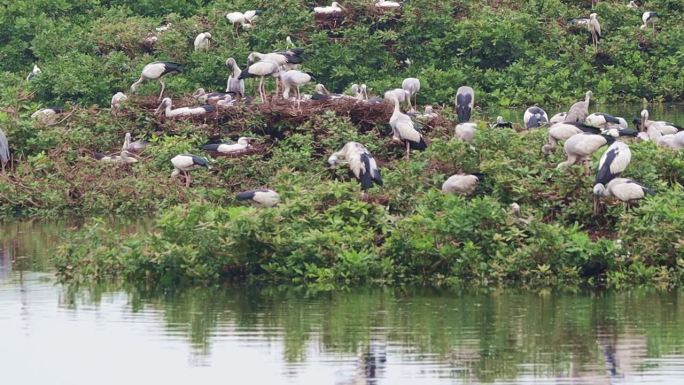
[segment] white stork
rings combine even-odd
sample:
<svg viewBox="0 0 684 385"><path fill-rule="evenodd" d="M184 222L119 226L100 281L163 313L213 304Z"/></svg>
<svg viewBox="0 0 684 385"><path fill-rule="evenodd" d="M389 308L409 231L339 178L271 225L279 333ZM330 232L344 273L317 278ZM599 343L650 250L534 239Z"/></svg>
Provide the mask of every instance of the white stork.
<svg viewBox="0 0 684 385"><path fill-rule="evenodd" d="M655 30L655 24L658 18L658 16L657 12L649 11L643 13L642 17L642 21L643 23L640 27L642 30L647 28L649 23L651 23L653 30Z"/></svg>
<svg viewBox="0 0 684 385"><path fill-rule="evenodd" d="M209 144L202 146L203 149L209 151L214 151L225 154L239 153L248 149L251 147L250 142L255 138L245 137L240 137L236 143L225 143Z"/></svg>
<svg viewBox="0 0 684 385"><path fill-rule="evenodd" d="M401 103L409 103L410 96L408 91L407 91L402 88L397 88L386 91L384 95L384 100L392 102L395 98ZM363 94L364 100L368 99L365 91L362 87L361 91Z"/></svg>
<svg viewBox="0 0 684 385"><path fill-rule="evenodd" d="M161 100L165 89L165 85L162 79L166 74L182 73L183 69L182 65L172 62L153 62L145 66L142 71L139 79L131 85L131 92L134 94L141 83L147 80L157 80L161 85L161 91L158 99Z"/></svg>
<svg viewBox="0 0 684 385"><path fill-rule="evenodd" d="M329 157L328 162L331 166L336 166L342 159L348 162L350 170L361 184L362 189L366 190L370 188L374 182L380 186L384 185L383 184L380 171L375 160L370 152L362 144L355 142L349 142L344 145L342 149L334 153Z"/></svg>
<svg viewBox="0 0 684 385"><path fill-rule="evenodd" d="M414 127L414 125L410 117L400 111L399 101L396 97L392 98L394 105L394 110L389 122L393 132L393 141L404 142L406 147L406 158L410 159L410 149L424 150L427 146L422 135Z"/></svg>
<svg viewBox="0 0 684 385"><path fill-rule="evenodd" d="M121 108L124 103L128 100L128 97L122 92L116 92L118 93L114 94L111 100L110 105L111 112L115 117Z"/></svg>
<svg viewBox="0 0 684 385"><path fill-rule="evenodd" d="M656 128L659 131L664 135L675 134L679 131L684 129L684 128L680 127L673 123L665 121L655 121L649 120L649 114L648 110L644 109L641 113L641 120L637 125L637 129L642 130L647 130L652 127Z"/></svg>
<svg viewBox="0 0 684 385"><path fill-rule="evenodd" d="M252 190L241 192L236 195L236 199L239 201L248 201L253 205L257 207L274 207L279 204L280 200L279 195L275 191L268 189L258 189L256 190Z"/></svg>
<svg viewBox="0 0 684 385"><path fill-rule="evenodd" d="M408 93L408 103L410 111L415 111L415 107L417 107L417 94L420 90L421 86L419 79L410 77L403 80L402 83L402 89ZM411 98L414 97L414 102L412 107Z"/></svg>
<svg viewBox="0 0 684 385"><path fill-rule="evenodd" d="M529 129L533 128L537 128L547 124L549 120L547 113L541 108L536 106L532 106L527 109L524 114L524 124L525 128Z"/></svg>
<svg viewBox="0 0 684 385"><path fill-rule="evenodd" d="M554 115L549 119L549 123L552 125L558 123L564 122L567 115L567 112L560 112Z"/></svg>
<svg viewBox="0 0 684 385"><path fill-rule="evenodd" d="M179 176L182 173L185 179L186 188L190 186L190 177L188 171L201 167L210 168L209 163L205 158L202 158L192 154L180 154L171 159L171 162L174 167L174 169L171 175L172 178Z"/></svg>
<svg viewBox="0 0 684 385"><path fill-rule="evenodd" d="M172 107L172 102L171 98L166 97L168 98L164 98L159 106L155 111L155 115L160 113L164 111L166 117L169 118L184 117L204 115L205 114L216 111L216 107L212 105L206 105L195 107L182 107L174 109Z"/></svg>
<svg viewBox="0 0 684 385"><path fill-rule="evenodd" d="M582 133L571 136L564 144L564 149L568 159L557 166L557 169L561 169L567 166L583 162L587 162L589 157L591 157L598 149L607 144L611 144L616 141L614 136L602 134Z"/></svg>
<svg viewBox="0 0 684 385"><path fill-rule="evenodd" d="M542 153L547 155L554 151L559 141L568 139L574 135L584 132L588 132L596 134L600 134L600 129L583 125L578 123L556 123L549 128L548 135L548 143L542 146Z"/></svg>
<svg viewBox="0 0 684 385"><path fill-rule="evenodd" d="M470 121L471 117L472 110L474 106L475 95L474 90L470 87L466 86L462 86L458 88L455 100L456 110L458 117L458 122L461 123Z"/></svg>
<svg viewBox="0 0 684 385"><path fill-rule="evenodd" d="M589 114L585 120L586 124L591 126L598 127L604 129L610 129L614 128L619 130L628 128L628 125L625 119L620 117L616 117L609 114L600 112Z"/></svg>
<svg viewBox="0 0 684 385"><path fill-rule="evenodd" d="M593 94L591 91L587 91L585 95L585 100L574 103L569 110L563 122L576 123L584 123L584 122L589 114L590 101Z"/></svg>
<svg viewBox="0 0 684 385"><path fill-rule="evenodd" d="M231 102L232 100L232 93L226 92L211 92L207 93L203 88L199 88L191 95L199 102L205 104L216 104L220 101L224 101Z"/></svg>
<svg viewBox="0 0 684 385"><path fill-rule="evenodd" d="M40 74L42 73L42 70L36 65L34 65L32 70L28 75L26 78L26 81L31 81Z"/></svg>
<svg viewBox="0 0 684 385"><path fill-rule="evenodd" d="M593 189L594 193L594 212L598 213L598 201L597 197L600 196L606 185L613 179L619 176L627 167L631 161L631 152L627 144L619 141L616 141L609 146L600 159Z"/></svg>
<svg viewBox="0 0 684 385"><path fill-rule="evenodd" d="M197 35L194 41L194 50L197 51L208 51L210 47L211 34L208 32L204 32Z"/></svg>
<svg viewBox="0 0 684 385"><path fill-rule="evenodd" d="M332 2L330 6L321 6L315 7L313 8L313 12L317 15L330 15L339 14L346 10L345 8L341 6L338 2L334 1L335 2Z"/></svg>
<svg viewBox="0 0 684 385"><path fill-rule="evenodd" d="M593 44L596 49L601 36L601 27L596 13L590 14L589 24L588 28L591 35Z"/></svg>
<svg viewBox="0 0 684 385"><path fill-rule="evenodd" d="M594 196L613 197L625 203L629 206L632 202L642 199L647 195L654 195L655 191L631 179L623 178L615 178L608 182L605 186L601 184L595 185L593 190Z"/></svg>
<svg viewBox="0 0 684 385"><path fill-rule="evenodd" d="M283 87L283 98L287 100L289 99L289 95L292 87L296 88L295 89L295 101L298 109L300 108L301 96L300 91L300 87L305 85L311 81L313 77L309 74L298 70L289 70L281 73L280 77Z"/></svg>
<svg viewBox="0 0 684 385"><path fill-rule="evenodd" d="M245 91L245 87L244 80L239 79L242 71L237 64L234 58L228 58L225 63L226 66L232 70L228 78L226 88L226 92L232 92L241 97L244 97Z"/></svg>
<svg viewBox="0 0 684 385"><path fill-rule="evenodd" d="M455 194L468 195L475 191L478 185L484 178L484 174L457 174L449 177L443 184L441 190L445 194Z"/></svg>
<svg viewBox="0 0 684 385"><path fill-rule="evenodd" d="M3 173L5 169L5 165L9 162L10 158L10 154L8 141L6 136L3 130L1 128L0 130L0 164L2 167L2 171Z"/></svg>
<svg viewBox="0 0 684 385"><path fill-rule="evenodd" d="M397 9L401 7L401 4L397 2L393 1L383 0L376 0L375 5L375 7L383 9Z"/></svg>
<svg viewBox="0 0 684 385"><path fill-rule="evenodd" d="M464 142L468 143L472 142L477 131L477 124L470 122L466 122L464 123L460 123L455 126L455 137Z"/></svg>
<svg viewBox="0 0 684 385"><path fill-rule="evenodd" d="M235 27L236 34L238 30L241 26L244 29L248 29L252 28L253 23L261 12L258 10L251 10L243 12L231 12L226 14L226 17L231 24Z"/></svg>
<svg viewBox="0 0 684 385"><path fill-rule="evenodd" d="M245 70L243 70L238 78L240 80L251 77L259 77L260 81L258 89L262 103L267 103L266 92L264 86L264 78L267 76L271 76L276 77L280 76L280 66L276 62L268 61L260 61L251 65Z"/></svg>

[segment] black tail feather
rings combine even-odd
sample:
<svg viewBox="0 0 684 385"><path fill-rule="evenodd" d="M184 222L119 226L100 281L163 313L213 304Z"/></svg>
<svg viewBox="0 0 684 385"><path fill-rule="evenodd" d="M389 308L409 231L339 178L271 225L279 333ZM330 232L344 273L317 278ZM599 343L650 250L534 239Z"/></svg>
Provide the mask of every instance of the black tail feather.
<svg viewBox="0 0 684 385"><path fill-rule="evenodd" d="M410 145L410 148L416 150L425 150L427 147L427 145L422 136L421 135L420 142L417 142L409 141Z"/></svg>

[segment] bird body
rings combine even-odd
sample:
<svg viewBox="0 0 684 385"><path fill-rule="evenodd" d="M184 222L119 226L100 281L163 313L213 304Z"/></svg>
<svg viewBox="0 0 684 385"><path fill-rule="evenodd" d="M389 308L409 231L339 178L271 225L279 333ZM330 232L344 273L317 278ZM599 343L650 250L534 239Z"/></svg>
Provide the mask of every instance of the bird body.
<svg viewBox="0 0 684 385"><path fill-rule="evenodd" d="M194 47L195 51L208 51L210 47L210 43L211 35L209 32L204 32L197 35L194 41Z"/></svg>
<svg viewBox="0 0 684 385"><path fill-rule="evenodd" d="M475 134L477 131L477 124L469 122L464 123L460 123L455 126L455 136L460 140L464 142L470 143L474 138Z"/></svg>
<svg viewBox="0 0 684 385"><path fill-rule="evenodd" d="M628 145L619 141L615 141L609 146L600 159L594 184L606 184L611 180L619 176L627 167L631 161L631 152Z"/></svg>
<svg viewBox="0 0 684 385"><path fill-rule="evenodd" d="M591 132L596 134L601 133L599 129L576 123L567 123L566 122L553 124L549 129L548 134L548 143L542 147L542 151L545 155L551 153L556 147L558 141L566 140L575 135L584 132Z"/></svg>
<svg viewBox="0 0 684 385"><path fill-rule="evenodd" d="M410 96L409 97L409 92L401 88L397 88L386 91L384 95L384 100L393 101L393 99L397 99L401 103L405 103L409 100ZM364 100L367 99L367 95L363 92L363 88L361 91L364 95Z"/></svg>
<svg viewBox="0 0 684 385"><path fill-rule="evenodd" d="M318 15L326 15L337 14L341 13L346 9L337 2L332 2L330 6L322 6L315 7L313 8L313 12Z"/></svg>
<svg viewBox="0 0 684 385"><path fill-rule="evenodd" d="M643 130L647 130L652 127L658 130L661 134L666 135L675 134L679 131L684 129L676 124L664 121L653 121L649 119L649 114L648 110L644 109L641 113L641 119L636 128Z"/></svg>
<svg viewBox="0 0 684 385"><path fill-rule="evenodd" d="M159 114L163 110L167 118L182 117L194 116L203 115L212 112L216 111L216 107L212 105L205 105L197 107L182 107L174 109L172 107L172 100L169 98L164 98L162 102L159 106L155 112L155 114Z"/></svg>
<svg viewBox="0 0 684 385"><path fill-rule="evenodd" d="M252 190L241 192L236 195L236 199L239 201L248 201L252 204L257 207L274 207L280 202L280 198L276 191L266 189L260 189L256 190Z"/></svg>
<svg viewBox="0 0 684 385"><path fill-rule="evenodd" d="M381 0L376 0L375 6L379 8L388 9L396 9L401 7L401 4L397 2L393 1Z"/></svg>
<svg viewBox="0 0 684 385"><path fill-rule="evenodd" d="M162 77L168 74L178 73L182 73L183 70L182 65L172 62L154 62L148 64L143 67L140 78L131 85L131 92L135 93L141 83L147 80L158 80L161 85L161 91L158 99L162 98L165 87Z"/></svg>
<svg viewBox="0 0 684 385"><path fill-rule="evenodd" d="M252 146L248 143L251 138L245 137L240 137L236 143L230 143L208 144L201 147L205 150L212 151L216 151L224 154L228 154L240 152L246 150Z"/></svg>
<svg viewBox="0 0 684 385"><path fill-rule="evenodd" d="M457 91L455 102L456 106L456 110L458 117L458 123L468 122L470 120L472 111L474 104L475 95L474 91L471 87L465 86L461 86Z"/></svg>
<svg viewBox="0 0 684 385"><path fill-rule="evenodd" d="M31 117L33 119L37 119L40 123L45 124L53 124L58 114L63 113L63 108L54 106L55 107L49 107L40 109L32 114Z"/></svg>
<svg viewBox="0 0 684 385"><path fill-rule="evenodd" d="M565 119L567 115L567 112L560 112L554 115L549 119L549 123L552 125L558 123L564 122Z"/></svg>
<svg viewBox="0 0 684 385"><path fill-rule="evenodd" d="M172 178L177 176L182 173L183 173L185 177L186 187L190 187L190 178L188 172L193 169L204 167L209 168L209 164L207 160L192 154L180 154L171 159L171 162L174 167L174 169L171 175Z"/></svg>
<svg viewBox="0 0 684 385"><path fill-rule="evenodd" d="M297 65L302 63L303 59L301 58L302 50L300 49L294 49L282 52L267 53L265 54L257 52L253 52L248 55L248 63L252 64L259 61L267 61L274 62L285 69L293 69Z"/></svg>
<svg viewBox="0 0 684 385"><path fill-rule="evenodd" d="M627 123L624 118L616 117L606 113L596 112L588 115L584 122L588 125L593 126L605 129L617 128L618 129L627 129L628 127Z"/></svg>
<svg viewBox="0 0 684 385"><path fill-rule="evenodd" d="M198 88L192 95L198 102L206 104L208 103L211 104L217 103L222 100L232 101L232 93L216 92L212 92L208 93L202 88Z"/></svg>
<svg viewBox="0 0 684 385"><path fill-rule="evenodd" d="M312 80L312 76L307 73L297 70L289 70L281 73L280 77L283 87L283 99L289 99L289 95L292 87L294 87L296 93L295 97L298 108L301 98L300 87L307 84Z"/></svg>
<svg viewBox="0 0 684 385"><path fill-rule="evenodd" d="M6 135L2 129L0 129L0 163L2 167L2 168L4 172L4 166L8 163L10 159L9 144Z"/></svg>
<svg viewBox="0 0 684 385"><path fill-rule="evenodd" d="M112 98L110 103L111 113L115 116L120 109L123 103L125 103L128 99L128 97L122 92L116 92L118 93L114 94Z"/></svg>
<svg viewBox="0 0 684 385"><path fill-rule="evenodd" d="M643 13L642 17L642 21L643 23L640 27L640 29L645 29L647 28L649 23L651 23L653 27L654 30L655 28L655 23L657 20L658 16L657 12L649 11Z"/></svg>
<svg viewBox="0 0 684 385"><path fill-rule="evenodd" d="M615 178L608 182L605 186L601 184L595 185L593 190L594 196L613 197L623 202L627 202L628 203L637 200L643 199L647 194L651 195L655 194L655 191L631 179L625 178Z"/></svg>
<svg viewBox="0 0 684 385"><path fill-rule="evenodd" d="M419 79L415 78L407 78L402 81L402 89L408 93L408 102L410 110L414 110L414 107L417 106L417 96L416 96L420 89L421 85ZM414 99L414 104L412 108L411 101L412 96Z"/></svg>
<svg viewBox="0 0 684 385"><path fill-rule="evenodd" d="M449 177L443 184L441 189L443 193L447 194L450 193L460 194L464 195L468 195L475 191L479 182L481 177L471 174L457 174Z"/></svg>
<svg viewBox="0 0 684 385"><path fill-rule="evenodd" d="M590 14L589 26L588 26L592 39L592 41L594 45L594 47L597 47L597 45L601 37L601 27L596 13L591 13L593 14Z"/></svg>
<svg viewBox="0 0 684 385"><path fill-rule="evenodd" d="M244 80L240 79L241 71L234 58L228 58L225 63L226 66L232 70L228 78L226 88L226 92L232 92L240 97L244 97L245 93L245 87Z"/></svg>
<svg viewBox="0 0 684 385"><path fill-rule="evenodd" d="M424 150L427 146L422 135L414 127L414 125L410 117L400 111L399 100L395 97L391 99L394 103L394 110L389 122L393 132L393 140L404 142L406 145L406 157L409 158L410 148L420 150Z"/></svg>
<svg viewBox="0 0 684 385"><path fill-rule="evenodd" d="M609 143L613 143L616 139L614 137L607 135L587 133L583 133L572 135L564 144L564 149L568 159L557 166L559 169L569 165L576 164L586 160L601 147Z"/></svg>
<svg viewBox="0 0 684 385"><path fill-rule="evenodd" d="M680 131L672 134L665 134L660 130L658 125L650 125L647 129L647 138L654 141L657 146L669 148L674 150L678 150L684 148L684 131Z"/></svg>
<svg viewBox="0 0 684 385"><path fill-rule="evenodd" d="M355 142L349 142L344 145L342 149L334 153L329 157L328 162L331 166L337 165L342 159L348 162L350 171L354 174L355 178L360 181L362 188L366 190L371 187L374 182L382 187L383 183L381 176L380 171L375 160L369 151L362 144Z"/></svg>
<svg viewBox="0 0 684 385"><path fill-rule="evenodd" d="M540 127L548 123L549 119L547 113L541 108L536 106L532 106L525 111L524 116L524 124L526 129L536 128Z"/></svg>
<svg viewBox="0 0 684 385"><path fill-rule="evenodd" d="M512 122L506 121L505 122L502 116L497 116L496 121L496 122L490 125L490 128L513 128L513 126Z"/></svg>
<svg viewBox="0 0 684 385"><path fill-rule="evenodd" d="M243 70L237 80L242 80L249 77L260 77L260 82L258 88L261 99L263 103L267 101L266 96L266 92L264 88L264 78L267 76L272 76L276 77L280 75L280 67L278 63L271 61L259 61L253 64L252 64L245 70Z"/></svg>
<svg viewBox="0 0 684 385"><path fill-rule="evenodd" d="M587 91L585 95L585 100L574 103L569 110L563 122L578 123L584 123L586 119L589 114L589 107L591 98L594 94L590 91Z"/></svg>
<svg viewBox="0 0 684 385"><path fill-rule="evenodd" d="M31 81L37 76L42 73L42 70L36 65L34 65L32 70L26 78L26 81Z"/></svg>
<svg viewBox="0 0 684 385"><path fill-rule="evenodd" d="M245 29L251 28L253 22L257 17L260 11L254 10L250 10L245 12L231 12L226 14L226 17L231 24L237 28L241 27Z"/></svg>

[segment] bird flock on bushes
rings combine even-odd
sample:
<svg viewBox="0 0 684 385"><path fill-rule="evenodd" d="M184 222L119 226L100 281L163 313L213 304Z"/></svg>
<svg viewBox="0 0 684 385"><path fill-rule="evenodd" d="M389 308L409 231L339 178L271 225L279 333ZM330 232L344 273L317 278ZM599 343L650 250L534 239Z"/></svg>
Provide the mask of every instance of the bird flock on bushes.
<svg viewBox="0 0 684 385"><path fill-rule="evenodd" d="M304 61L304 48L296 48L288 35L285 50L271 53L251 52L247 59L247 65L241 69L234 57L225 61L229 74L224 92L207 92L201 88L191 95L201 105L174 107L171 97L164 98L164 76L183 73L182 64L166 61L155 61L144 66L138 79L130 87L130 93L136 93L140 85L148 80L160 83L159 106L155 112L170 119L200 116L241 103L245 104L257 101L245 93L245 80L251 78L260 81L254 87L261 103L271 103L278 98L291 102L293 111L300 110L302 104L314 100L349 100L368 105L388 102L394 108L388 123L392 133L391 140L404 148L405 158L409 159L412 150L422 151L429 145L413 120L428 121L438 116L431 106L426 106L424 114L416 112L417 98L421 84L418 78L406 78L398 88L387 90L382 98L368 95L368 87L364 84L351 84L350 94L336 94L329 92L323 84L316 84L312 94L301 94L301 88L314 81L314 75L298 69ZM634 123L636 129L629 129L626 119L601 112L589 113L592 91L587 91L584 99L573 104L568 110L550 117L540 106L531 106L524 113L522 126L526 131L548 126L548 141L540 148L543 155L554 153L561 140L567 159L556 166L561 169L574 164L584 164L589 174L591 156L604 146L609 146L598 163L593 190L595 212L600 210L599 197L611 197L629 204L655 192L635 180L619 177L629 165L631 158L630 148L621 138L632 137L654 141L658 146L675 150L684 149L684 130L673 123L651 120L648 110L644 109ZM327 159L331 167L345 163L364 191L383 184L380 169L372 154L362 143L350 141ZM454 128L454 139L471 143L478 132L478 126L472 119L476 93L471 87L461 86L457 91L454 102L457 121ZM191 184L189 170L200 168L211 168L211 160L192 154L178 154L170 160L173 167L172 178L181 177L188 188ZM440 189L447 194L472 194L483 179L483 173L450 175ZM133 163L138 161L137 155L150 144L141 140L133 141L127 132L121 152L115 155L95 154L95 158L102 162ZM261 207L273 207L281 201L277 192L269 189L257 189L238 193L236 198ZM203 145L203 150L226 154L240 154L249 149L256 138L242 137L236 141ZM225 17L235 28L234 33L254 28L261 11L229 12ZM591 13L589 18L572 19L569 25L588 29L593 46L598 45L601 37L601 27L596 13ZM55 124L57 117L64 111L59 107L48 107L35 112L31 117L45 124ZM311 8L317 17L336 17L347 11L338 1L329 5ZM195 51L211 51L211 32L202 32L194 39ZM111 113L116 116L128 100L128 95L118 91L111 99ZM10 157L8 144L4 133L0 129L0 159L3 171ZM401 10L401 2L376 0L374 4L378 9L392 11ZM658 17L657 12L645 11L640 29L653 28ZM513 128L513 124L499 116L490 128ZM264 83L271 78L275 80L275 92L270 96ZM36 64L25 80L31 81L42 73ZM643 1L631 0L627 6L631 8L642 8ZM157 36L149 33L144 42L153 46ZM174 26L167 23L155 29L160 34ZM402 103L407 107L406 113L402 111Z"/></svg>

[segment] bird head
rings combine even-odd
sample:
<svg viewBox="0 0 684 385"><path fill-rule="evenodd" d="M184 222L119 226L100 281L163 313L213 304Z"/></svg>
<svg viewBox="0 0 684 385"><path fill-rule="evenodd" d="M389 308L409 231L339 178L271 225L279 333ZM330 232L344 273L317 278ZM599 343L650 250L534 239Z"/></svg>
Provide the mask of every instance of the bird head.
<svg viewBox="0 0 684 385"><path fill-rule="evenodd" d="M329 92L324 85L320 83L315 86L315 92L324 95L328 95L329 93Z"/></svg>
<svg viewBox="0 0 684 385"><path fill-rule="evenodd" d="M205 39L211 39L212 37L213 36L209 33L207 31L204 35Z"/></svg>
<svg viewBox="0 0 684 385"><path fill-rule="evenodd" d="M597 17L597 13L591 13L590 15L590 19L596 19Z"/></svg>
<svg viewBox="0 0 684 385"><path fill-rule="evenodd" d="M433 107L431 106L425 106L425 114L429 114L433 113Z"/></svg>
<svg viewBox="0 0 684 385"><path fill-rule="evenodd" d="M170 98L164 98L159 106L155 111L155 115L161 113L162 110L167 107L172 105L172 102Z"/></svg>
<svg viewBox="0 0 684 385"><path fill-rule="evenodd" d="M328 158L328 162L330 166L336 166L339 162L339 160L337 156L336 155L332 155Z"/></svg>
<svg viewBox="0 0 684 385"><path fill-rule="evenodd" d="M498 123L504 123L503 117L501 116L497 116L496 121Z"/></svg>
<svg viewBox="0 0 684 385"><path fill-rule="evenodd" d="M647 109L643 109L641 112L640 117L641 115L640 125L641 129L644 129L646 125L645 126L646 120L650 119L649 118L649 113Z"/></svg>
<svg viewBox="0 0 684 385"><path fill-rule="evenodd" d="M197 98L201 96L206 94L205 90L203 88L199 88L192 94L193 98Z"/></svg>
<svg viewBox="0 0 684 385"><path fill-rule="evenodd" d="M226 67L232 68L233 67L237 64L236 63L235 59L231 57L232 58L228 58L225 63Z"/></svg>
<svg viewBox="0 0 684 385"><path fill-rule="evenodd" d="M593 190L593 195L597 196L601 196L605 195L606 190L605 186L602 183L598 183L594 185Z"/></svg>

